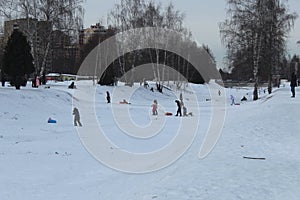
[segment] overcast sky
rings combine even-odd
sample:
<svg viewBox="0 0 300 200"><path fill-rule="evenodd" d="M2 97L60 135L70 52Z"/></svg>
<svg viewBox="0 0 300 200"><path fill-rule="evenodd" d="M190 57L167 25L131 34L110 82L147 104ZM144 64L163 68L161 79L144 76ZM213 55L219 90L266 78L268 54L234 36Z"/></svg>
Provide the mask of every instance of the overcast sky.
<svg viewBox="0 0 300 200"><path fill-rule="evenodd" d="M185 26L191 30L195 40L200 44L204 43L208 45L212 50L216 58L218 68L222 68L225 67L223 61L225 54L225 50L221 43L219 31L219 23L225 20L226 14L226 1L224 0L172 0L173 3L176 9L180 10L181 12L185 13ZM85 9L85 13L84 26L87 27L97 22L101 19L105 21L106 17L108 13L114 6L120 0L87 0L84 4ZM290 37L288 43L288 53L293 55L294 54L300 54L300 45L295 43L300 40L300 18L298 18L295 23L294 30L290 33ZM300 0L288 0L289 8L291 12L297 12L300 16ZM162 5L166 5L171 1L167 0L159 0L164 4Z"/></svg>

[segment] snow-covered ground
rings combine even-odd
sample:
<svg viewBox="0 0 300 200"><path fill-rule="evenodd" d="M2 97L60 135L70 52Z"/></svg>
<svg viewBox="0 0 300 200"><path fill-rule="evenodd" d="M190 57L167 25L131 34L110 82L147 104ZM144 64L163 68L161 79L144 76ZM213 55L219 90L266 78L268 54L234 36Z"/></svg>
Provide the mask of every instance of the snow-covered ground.
<svg viewBox="0 0 300 200"><path fill-rule="evenodd" d="M203 159L199 159L198 155L211 119L211 107L210 96L206 86L192 85L198 100L194 103L189 97L191 93L183 92L184 99L189 111L193 111L198 103L200 110L200 120L196 138L191 146L183 156L171 165L158 171L144 174L133 174L121 172L111 169L95 159L85 148L73 124L72 107L76 102L72 97L74 90L67 90L68 82L63 83L49 83L50 88L23 88L19 91L10 87L0 88L0 200L38 200L43 199L70 200L93 199L114 200L147 200L158 199L182 200L187 199L191 200L208 199L217 200L221 199L266 200L282 199L296 200L300 199L300 125L300 99L297 95L300 91L297 87L296 98L290 98L290 89L288 85L275 90L273 94L267 95L261 89L261 99L254 103L251 99L252 88L238 88L226 89L226 117L221 137L212 152ZM97 118L108 138L118 147L129 151L143 153L162 148L174 137L181 122L191 120L191 117L180 118L174 117L164 117L163 113L167 111L176 113L176 105L174 101L180 93L166 90L164 94L149 91L142 87L135 86L135 91L129 100L131 105L119 105L129 91L127 86L118 86L121 93L114 94L113 87L97 87L95 98L95 107ZM112 113L112 106L116 108L122 119L122 111L129 111L132 121L141 127L145 127L152 121L164 120L163 127L157 135L147 139L137 139L122 133L122 124L116 124L115 117ZM151 116L151 105L154 99L158 99L159 107L159 113L158 117ZM112 105L106 103L105 94L107 90L113 94ZM236 101L241 105L230 106L230 94L235 95ZM47 124L48 117L58 120L56 124ZM243 95L251 101L240 102ZM244 156L266 159L245 159ZM87 122L82 118L83 128Z"/></svg>

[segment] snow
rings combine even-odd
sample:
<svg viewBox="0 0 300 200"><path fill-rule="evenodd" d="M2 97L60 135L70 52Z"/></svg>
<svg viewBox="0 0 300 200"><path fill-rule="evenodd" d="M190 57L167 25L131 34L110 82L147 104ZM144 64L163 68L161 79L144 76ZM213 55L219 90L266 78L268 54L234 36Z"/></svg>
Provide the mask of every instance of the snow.
<svg viewBox="0 0 300 200"><path fill-rule="evenodd" d="M298 87L296 91L296 98L290 98L290 88L287 82L270 95L264 93L264 87L260 92L261 99L255 102L251 101L252 88L235 88L227 89L221 94L226 100L226 115L222 135L211 152L201 160L198 155L210 125L212 116L211 99L207 85L191 85L183 94L187 110L196 114L192 117L166 117L162 114L166 111L175 113L177 108L174 100L178 98L180 91L170 91L165 89L163 95L157 92L153 93L138 85L133 86L134 91L127 86L119 85L116 91L114 87L98 86L95 93L95 106L87 109L95 109L96 117L107 139L114 143L114 147L137 153L155 152L167 145L176 137L182 124L192 125L200 115L195 138L184 154L172 164L154 172L136 174L122 172L112 169L94 158L83 143L80 132L90 123L88 118L84 118L85 109L79 109L83 126L76 129L73 125L72 107L79 106L80 99L73 98L78 90L67 89L70 82L49 82L49 90L43 87L35 88L26 87L18 91L11 87L0 87L0 200L18 200L63 199L67 200L98 199L146 200L151 199L189 200L210 199L246 199L265 200L284 199L295 200L299 199L300 173L300 138L299 113L300 100L297 96L300 92ZM151 115L151 106L154 99L158 100L160 114L156 117ZM154 128L153 132L145 132L143 140L135 137L139 130L148 127ZM106 104L105 91L110 91L112 98L112 104ZM230 95L234 96L238 105L230 106ZM265 160L243 159L244 156L265 158ZM48 117L57 120L57 124L47 124ZM119 105L124 98L129 101L130 105ZM131 122L137 125L137 132L132 130ZM239 102L244 95L248 98L248 102ZM126 121L129 113L130 123ZM195 94L197 101L191 97ZM78 81L76 86L81 87Z"/></svg>

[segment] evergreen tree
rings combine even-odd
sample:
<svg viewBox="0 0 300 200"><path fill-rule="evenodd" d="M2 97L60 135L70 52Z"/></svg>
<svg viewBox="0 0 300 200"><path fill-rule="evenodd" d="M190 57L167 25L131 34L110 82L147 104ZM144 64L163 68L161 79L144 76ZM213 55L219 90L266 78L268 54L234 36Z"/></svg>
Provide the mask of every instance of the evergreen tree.
<svg viewBox="0 0 300 200"><path fill-rule="evenodd" d="M28 75L34 72L35 71L33 63L33 58L31 52L31 48L26 38L18 29L14 29L13 33L12 34L9 39L5 48L3 59L3 69L4 73L8 75L10 80L11 85L14 85L19 90L22 83L26 82L26 75Z"/></svg>

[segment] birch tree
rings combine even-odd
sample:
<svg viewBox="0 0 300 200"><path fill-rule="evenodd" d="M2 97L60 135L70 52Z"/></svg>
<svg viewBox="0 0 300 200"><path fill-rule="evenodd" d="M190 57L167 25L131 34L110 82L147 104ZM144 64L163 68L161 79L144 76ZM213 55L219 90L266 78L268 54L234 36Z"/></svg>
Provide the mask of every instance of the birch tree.
<svg viewBox="0 0 300 200"><path fill-rule="evenodd" d="M254 101L258 99L258 84L260 80L268 82L268 92L272 93L272 76L280 63L280 58L284 57L286 46L286 41L288 34L292 28L297 17L297 14L288 12L287 4L279 0L227 0L228 7L227 10L227 19L220 24L220 31L223 42L227 50L227 58L234 68L250 68L253 74L251 76L255 81L253 96Z"/></svg>

